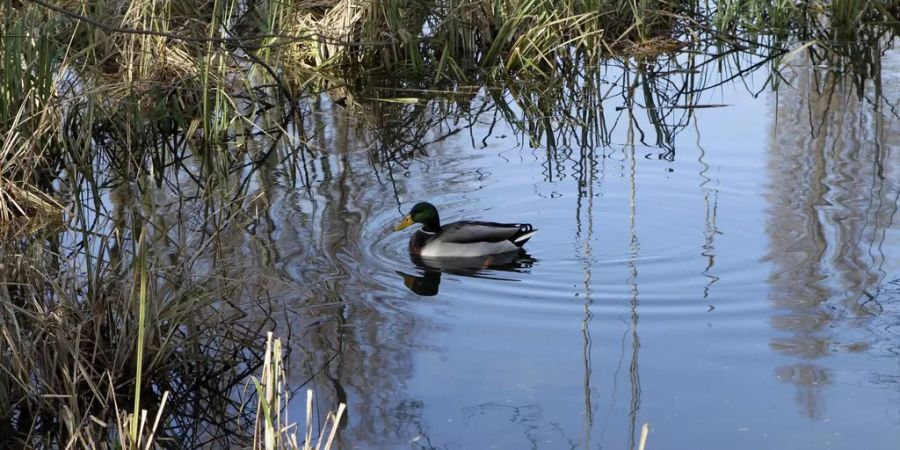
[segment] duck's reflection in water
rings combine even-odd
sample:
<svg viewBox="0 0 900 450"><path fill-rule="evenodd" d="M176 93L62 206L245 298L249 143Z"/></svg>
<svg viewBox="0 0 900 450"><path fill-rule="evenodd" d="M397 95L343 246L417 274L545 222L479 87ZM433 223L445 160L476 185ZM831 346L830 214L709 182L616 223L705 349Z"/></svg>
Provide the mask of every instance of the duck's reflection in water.
<svg viewBox="0 0 900 450"><path fill-rule="evenodd" d="M497 272L520 273L527 273L537 260L531 256L525 250L520 250L501 254L476 257L454 258L426 258L416 255L410 255L410 259L420 271L420 275L413 275L398 271L397 272L403 279L404 285L413 292L422 296L433 296L438 293L442 274L445 273L469 277L511 281L516 281L518 278L503 275Z"/></svg>

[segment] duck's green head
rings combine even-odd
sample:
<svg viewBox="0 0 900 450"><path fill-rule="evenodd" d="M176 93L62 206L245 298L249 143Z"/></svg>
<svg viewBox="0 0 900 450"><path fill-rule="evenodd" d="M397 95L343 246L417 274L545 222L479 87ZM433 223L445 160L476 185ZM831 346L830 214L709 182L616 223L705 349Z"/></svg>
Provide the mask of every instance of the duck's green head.
<svg viewBox="0 0 900 450"><path fill-rule="evenodd" d="M440 225L439 216L437 210L432 204L426 202L422 202L416 204L404 218L401 222L394 227L394 231L400 231L415 223L421 223L425 225L425 228L432 229L439 229Z"/></svg>

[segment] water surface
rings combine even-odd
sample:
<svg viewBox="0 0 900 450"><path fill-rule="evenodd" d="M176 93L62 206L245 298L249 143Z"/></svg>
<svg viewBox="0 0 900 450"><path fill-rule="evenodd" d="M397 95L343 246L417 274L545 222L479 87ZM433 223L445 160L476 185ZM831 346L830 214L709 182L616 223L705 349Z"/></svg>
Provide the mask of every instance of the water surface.
<svg viewBox="0 0 900 450"><path fill-rule="evenodd" d="M642 424L651 426L648 448L753 449L894 448L900 435L900 368L897 363L900 289L900 227L897 216L900 170L900 52L890 49L884 54L881 83L865 82L862 98L852 80L800 57L784 68L778 90L766 86L767 72L697 94L696 103L727 106L696 109L665 145L656 145L653 126L642 112L610 129L608 146L533 145L505 121L497 121L488 108L471 127L454 118L422 135L424 152L411 160L376 161L366 138L339 107L322 106L313 115L335 126L318 138L321 151L306 167L307 187L277 175L264 227L254 230L270 242L272 275L284 282L272 290L287 302L286 321L291 325L291 383L316 388L322 410L347 401L349 414L339 436L340 448L636 448ZM443 220L474 219L531 223L540 230L517 261L480 271L424 268L405 253L409 232L392 233L392 227L415 202L428 200L438 206ZM302 402L296 401L290 416L303 418ZM607 113L623 102L611 97L605 103ZM471 101L490 104L484 90Z"/></svg>

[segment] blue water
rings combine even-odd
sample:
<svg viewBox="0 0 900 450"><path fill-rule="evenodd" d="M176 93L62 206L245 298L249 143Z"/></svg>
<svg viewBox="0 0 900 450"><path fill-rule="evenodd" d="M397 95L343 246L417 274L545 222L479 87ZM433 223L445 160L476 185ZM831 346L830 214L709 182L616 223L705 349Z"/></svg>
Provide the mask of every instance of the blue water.
<svg viewBox="0 0 900 450"><path fill-rule="evenodd" d="M347 422L338 435L339 448L547 448L636 448L643 424L649 425L647 449L805 449L896 448L900 433L900 227L896 213L900 188L900 117L900 54L892 49L884 56L884 80L878 97L870 81L861 101L853 85L832 72L812 68L800 58L784 69L789 82L755 95L767 72L703 93L698 103L729 105L695 110L687 125L674 136L674 159L659 158L646 115L639 114L632 128L624 118L611 133L611 146L568 147L570 153L548 158L547 147L533 147L510 123L479 124L425 146L426 154L402 162L373 161L371 133L347 123L320 136L321 153L310 161L310 189L280 180L273 195L271 237L292 330L290 382L316 389L320 416L340 400L348 402ZM474 219L531 223L541 231L526 245L528 258L517 266L479 271L429 271L426 296L409 290L403 277L427 277L405 252L410 231L395 233L391 228L414 203L427 200L438 206L443 220ZM318 110L324 121L343 121L341 109ZM302 421L305 407L300 395L291 407L291 418ZM450 118L443 132L459 126ZM638 126L649 137L641 144Z"/></svg>

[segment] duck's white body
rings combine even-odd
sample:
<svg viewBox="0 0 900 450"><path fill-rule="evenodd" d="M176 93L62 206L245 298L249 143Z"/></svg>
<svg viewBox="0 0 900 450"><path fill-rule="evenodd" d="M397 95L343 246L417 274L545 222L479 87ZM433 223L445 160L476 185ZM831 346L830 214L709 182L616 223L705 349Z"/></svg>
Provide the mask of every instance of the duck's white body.
<svg viewBox="0 0 900 450"><path fill-rule="evenodd" d="M499 242L465 243L466 244L437 241L433 241L427 244L420 250L419 254L423 257L429 258L452 257L456 258L475 257L505 253L518 250L520 247L508 240Z"/></svg>
<svg viewBox="0 0 900 450"><path fill-rule="evenodd" d="M511 252L520 249L524 243L530 239L536 231L528 224L505 224L490 222L461 221L444 225L438 232L431 232L419 229L410 237L410 252L426 258L456 258L477 257Z"/></svg>

